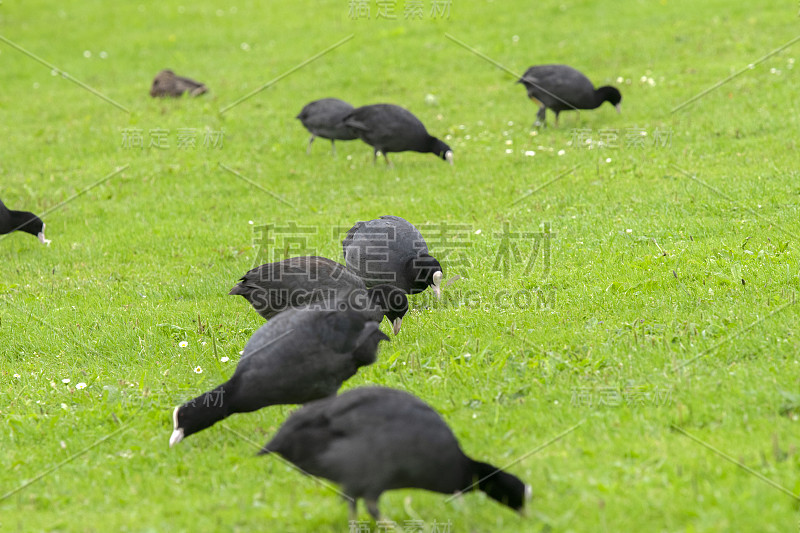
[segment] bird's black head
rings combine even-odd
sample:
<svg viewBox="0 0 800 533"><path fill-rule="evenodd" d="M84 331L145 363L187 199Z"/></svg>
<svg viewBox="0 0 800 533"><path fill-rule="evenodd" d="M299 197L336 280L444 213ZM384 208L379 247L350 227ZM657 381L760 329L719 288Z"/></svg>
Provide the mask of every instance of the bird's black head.
<svg viewBox="0 0 800 533"><path fill-rule="evenodd" d="M208 392L175 408L173 412L173 432L169 441L170 448L185 438L210 426L227 416L227 403L229 399L224 397L225 391L224 386L220 386Z"/></svg>
<svg viewBox="0 0 800 533"><path fill-rule="evenodd" d="M526 501L531 497L531 489L515 476L507 473L489 464L473 461L473 477L478 484L478 488L484 492L493 499L505 505L518 512L523 512Z"/></svg>
<svg viewBox="0 0 800 533"><path fill-rule="evenodd" d="M438 260L428 254L421 254L412 260L413 285L410 292L412 294L423 292L429 285L436 295L440 298L441 290L441 283L443 275L443 270Z"/></svg>
<svg viewBox="0 0 800 533"><path fill-rule="evenodd" d="M620 91L614 87L610 86L604 86L597 89L597 93L602 96L603 100L601 101L608 101L619 111L622 98Z"/></svg>
<svg viewBox="0 0 800 533"><path fill-rule="evenodd" d="M48 244L51 242L46 239L44 234L45 226L44 222L39 217L32 213L21 211L14 211L12 214L12 223L13 229L31 234L35 236L44 244Z"/></svg>
<svg viewBox="0 0 800 533"><path fill-rule="evenodd" d="M399 333L403 318L409 310L408 300L405 292L395 286L387 284L381 284L370 289L370 304L378 306L383 312L385 317L392 323L393 331L395 335Z"/></svg>
<svg viewBox="0 0 800 533"><path fill-rule="evenodd" d="M439 139L431 136L431 141L429 151L434 154L451 164L453 164L453 153L451 148L445 143Z"/></svg>

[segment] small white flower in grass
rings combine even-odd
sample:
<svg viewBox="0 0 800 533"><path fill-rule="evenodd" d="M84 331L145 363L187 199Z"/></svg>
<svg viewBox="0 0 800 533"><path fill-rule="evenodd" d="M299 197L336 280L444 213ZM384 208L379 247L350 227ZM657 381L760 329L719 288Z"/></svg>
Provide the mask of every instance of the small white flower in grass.
<svg viewBox="0 0 800 533"><path fill-rule="evenodd" d="M512 42L517 43L519 41L520 37L517 35L513 35L512 38Z"/></svg>
<svg viewBox="0 0 800 533"><path fill-rule="evenodd" d="M563 150L559 150L558 155L561 156L565 155L565 150L561 149Z"/></svg>
<svg viewBox="0 0 800 533"><path fill-rule="evenodd" d="M250 50L250 46L248 43L244 42L242 42L240 46L240 48L244 51L248 51Z"/></svg>
<svg viewBox="0 0 800 533"><path fill-rule="evenodd" d="M79 383L75 385L77 390L81 390L87 387L86 383L82 382Z"/></svg>
<svg viewBox="0 0 800 533"><path fill-rule="evenodd" d="M61 403L60 405L62 409L67 410L68 408L68 407L65 403Z"/></svg>
<svg viewBox="0 0 800 533"><path fill-rule="evenodd" d="M536 152L531 150L527 150L529 151L525 151L525 156L526 156L530 157L535 156Z"/></svg>
<svg viewBox="0 0 800 533"><path fill-rule="evenodd" d="M240 351L239 354L240 356L243 355L243 351Z"/></svg>
<svg viewBox="0 0 800 533"><path fill-rule="evenodd" d="M91 58L91 51L87 50L86 49L83 53L83 56L86 58Z"/></svg>
<svg viewBox="0 0 800 533"><path fill-rule="evenodd" d="M622 84L620 83L624 83L624 78L622 77L617 77L616 82Z"/></svg>
<svg viewBox="0 0 800 533"><path fill-rule="evenodd" d="M224 356L220 358L220 361L223 363L225 363L229 361L229 357L225 356Z"/></svg>
<svg viewBox="0 0 800 533"><path fill-rule="evenodd" d="M203 371L201 367L199 366L198 366L194 368L194 372L197 374L201 374Z"/></svg>
<svg viewBox="0 0 800 533"><path fill-rule="evenodd" d="M483 230L479 229L474 232L477 236L478 235L482 233L482 231Z"/></svg>
<svg viewBox="0 0 800 533"><path fill-rule="evenodd" d="M610 158L606 158L605 162L607 163L611 163L612 161L612 159Z"/></svg>
<svg viewBox="0 0 800 533"><path fill-rule="evenodd" d="M630 234L634 231L631 229L627 229L625 230L627 234Z"/></svg>
<svg viewBox="0 0 800 533"><path fill-rule="evenodd" d="M249 220L248 223L250 225L254 225L254 221L253 220Z"/></svg>
<svg viewBox="0 0 800 533"><path fill-rule="evenodd" d="M13 373L13 377L18 379L22 377L20 375L15 373L14 375Z"/></svg>
<svg viewBox="0 0 800 533"><path fill-rule="evenodd" d="M513 152L513 150L511 149L506 149L505 152L507 154L512 154Z"/></svg>
<svg viewBox="0 0 800 533"><path fill-rule="evenodd" d="M102 59L106 59L108 57L108 53L106 51L102 51L99 53L99 57Z"/></svg>
<svg viewBox="0 0 800 533"><path fill-rule="evenodd" d="M506 146L507 145L511 145L513 144L513 140L509 139L505 141Z"/></svg>
<svg viewBox="0 0 800 533"><path fill-rule="evenodd" d="M188 342L186 341L182 341L177 345L182 348L186 348L188 346Z"/></svg>
<svg viewBox="0 0 800 533"><path fill-rule="evenodd" d="M68 378L64 378L63 380L62 378L62 383L67 384L69 384L71 380Z"/></svg>
<svg viewBox="0 0 800 533"><path fill-rule="evenodd" d="M207 345L206 341L202 341L201 344L202 346L206 346Z"/></svg>

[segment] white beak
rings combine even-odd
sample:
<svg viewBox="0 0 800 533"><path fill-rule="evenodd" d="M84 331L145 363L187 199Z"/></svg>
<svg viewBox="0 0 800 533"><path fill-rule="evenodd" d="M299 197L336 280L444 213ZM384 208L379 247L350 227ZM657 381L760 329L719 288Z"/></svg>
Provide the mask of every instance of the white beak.
<svg viewBox="0 0 800 533"><path fill-rule="evenodd" d="M41 243L49 246L49 245L52 241L47 239L46 240L44 232L45 226L43 223L42 231L38 233L38 235L37 236L40 242Z"/></svg>
<svg viewBox="0 0 800 533"><path fill-rule="evenodd" d="M621 113L621 103L619 103L615 105L615 109L616 109L618 114Z"/></svg>
<svg viewBox="0 0 800 533"><path fill-rule="evenodd" d="M451 165L455 164L454 163L454 156L452 151L448 150L445 154L445 160Z"/></svg>
<svg viewBox="0 0 800 533"><path fill-rule="evenodd" d="M184 432L183 428L179 428L177 419L180 406L177 406L173 412L173 420L174 430L169 440L169 444L170 448L182 440L184 436Z"/></svg>
<svg viewBox="0 0 800 533"><path fill-rule="evenodd" d="M392 323L393 327L393 331L394 335L396 335L400 333L402 322L402 318L397 317Z"/></svg>
<svg viewBox="0 0 800 533"><path fill-rule="evenodd" d="M438 271L433 274L433 280L432 289L437 297L437 298L441 298L441 283L443 275L441 271Z"/></svg>
<svg viewBox="0 0 800 533"><path fill-rule="evenodd" d="M174 445L182 440L184 436L184 430L181 428L173 431L170 438L169 443L170 448L174 446Z"/></svg>

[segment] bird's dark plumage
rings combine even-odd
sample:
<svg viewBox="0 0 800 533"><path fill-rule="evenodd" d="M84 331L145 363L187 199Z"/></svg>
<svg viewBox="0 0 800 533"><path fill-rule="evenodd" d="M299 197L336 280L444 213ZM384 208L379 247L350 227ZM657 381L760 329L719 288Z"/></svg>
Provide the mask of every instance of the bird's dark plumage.
<svg viewBox="0 0 800 533"><path fill-rule="evenodd" d="M384 316L392 323L395 334L399 332L403 317L408 310L408 301L404 291L392 285L380 285L367 289L364 281L351 269L327 258L315 256L302 256L262 265L247 272L228 294L243 296L263 318L270 319L286 309L310 306L319 309L335 309L337 305L345 304L351 309L363 311L368 319L380 322Z"/></svg>
<svg viewBox="0 0 800 533"><path fill-rule="evenodd" d="M374 147L374 159L380 150L389 165L387 154L393 152L414 151L424 153L432 153L446 161L453 163L453 153L449 146L439 139L430 135L421 121L409 111L401 107L390 104L376 104L357 108L345 118L344 123L355 134L365 142Z"/></svg>
<svg viewBox="0 0 800 533"><path fill-rule="evenodd" d="M608 100L619 112L622 96L616 88L609 86L605 86L595 89L591 81L579 71L569 66L556 64L550 65L531 66L518 81L525 86L529 98L537 102L540 106L537 115L537 123L545 124L546 109L550 109L555 113L557 126L559 113L568 110L595 109Z"/></svg>
<svg viewBox="0 0 800 533"><path fill-rule="evenodd" d="M15 231L22 231L36 236L42 244L48 244L52 241L46 239L44 234L45 226L44 222L37 216L31 212L23 211L10 211L0 199L0 234L6 234Z"/></svg>
<svg viewBox="0 0 800 533"><path fill-rule="evenodd" d="M374 363L379 342L389 338L380 331L377 322L367 320L362 313L351 310L338 311L298 309L282 313L256 331L246 345L243 354L232 377L221 385L176 408L173 413L174 430L170 440L171 446L188 436L204 429L234 413L249 412L271 405L286 404L301 404L335 394L344 382L355 374L359 368Z"/></svg>
<svg viewBox="0 0 800 533"><path fill-rule="evenodd" d="M397 216L381 216L380 218L364 222L357 222L348 232L342 243L345 264L363 278L368 288L380 284L393 284L411 295L422 292L430 285L436 294L440 295L442 268L438 261L430 255L426 242L417 228L407 221Z"/></svg>
<svg viewBox="0 0 800 533"><path fill-rule="evenodd" d="M168 69L162 71L157 74L153 81L150 92L151 97L179 97L188 92L190 96L197 96L208 92L208 88L203 84L194 80L176 75L173 71Z"/></svg>
<svg viewBox="0 0 800 533"><path fill-rule="evenodd" d="M316 137L320 137L331 140L332 151L335 155L335 140L351 140L359 138L344 123L344 118L354 110L353 106L346 102L335 98L325 98L308 103L296 117L311 134L308 144L307 153L311 152L311 145Z"/></svg>
<svg viewBox="0 0 800 533"><path fill-rule="evenodd" d="M488 464L472 460L462 451L454 434L436 411L419 399L403 391L378 387L365 387L351 390L340 395L310 403L292 414L260 453L277 453L309 474L325 478L340 484L344 493L351 498L351 519L355 511L357 499L363 498L371 515L379 520L378 498L388 489L417 488L443 493L465 493L477 487L492 498L518 511L523 509L529 490L521 480Z"/></svg>

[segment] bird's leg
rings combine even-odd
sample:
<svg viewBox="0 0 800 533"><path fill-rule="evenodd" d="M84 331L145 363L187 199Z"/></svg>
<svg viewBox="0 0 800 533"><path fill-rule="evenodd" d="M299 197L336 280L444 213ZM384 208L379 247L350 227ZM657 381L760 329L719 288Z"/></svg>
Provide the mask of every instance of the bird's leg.
<svg viewBox="0 0 800 533"><path fill-rule="evenodd" d="M383 153L384 158L388 169L393 167L393 164L390 162L386 153Z"/></svg>
<svg viewBox="0 0 800 533"><path fill-rule="evenodd" d="M557 129L559 122L559 111L556 111L555 114L555 126Z"/></svg>
<svg viewBox="0 0 800 533"><path fill-rule="evenodd" d="M364 498L365 503L368 511L372 517L376 522L381 520L377 499Z"/></svg>
<svg viewBox="0 0 800 533"><path fill-rule="evenodd" d="M334 156L336 155L335 140L333 139L331 139L332 149L332 155Z"/></svg>
<svg viewBox="0 0 800 533"><path fill-rule="evenodd" d="M537 119L535 123L534 124L535 128L537 126L541 126L546 127L546 108L545 106L541 106L537 112Z"/></svg>
<svg viewBox="0 0 800 533"><path fill-rule="evenodd" d="M311 152L311 146L316 136L317 135L312 134L308 143L307 150L307 154L308 156Z"/></svg>
<svg viewBox="0 0 800 533"><path fill-rule="evenodd" d="M349 517L349 522L353 522L357 521L357 498L348 497Z"/></svg>

